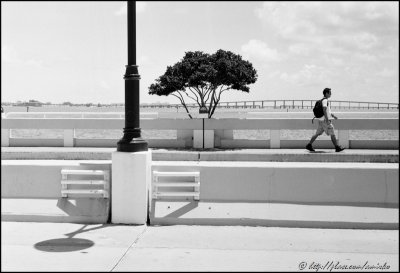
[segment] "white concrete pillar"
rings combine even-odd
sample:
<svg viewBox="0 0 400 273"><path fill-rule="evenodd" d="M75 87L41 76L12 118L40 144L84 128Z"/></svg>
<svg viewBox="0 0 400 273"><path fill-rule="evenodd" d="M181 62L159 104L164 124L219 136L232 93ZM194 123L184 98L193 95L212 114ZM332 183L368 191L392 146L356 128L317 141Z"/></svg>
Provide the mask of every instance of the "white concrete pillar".
<svg viewBox="0 0 400 273"><path fill-rule="evenodd" d="M216 129L214 132L214 143L215 147L220 147L221 145L221 139L223 135L223 130L221 129Z"/></svg>
<svg viewBox="0 0 400 273"><path fill-rule="evenodd" d="M223 130L223 139L233 139L233 130Z"/></svg>
<svg viewBox="0 0 400 273"><path fill-rule="evenodd" d="M221 145L221 140L225 140L226 139L232 140L233 138L233 130L216 129L215 131L214 129L214 146L216 147L220 147Z"/></svg>
<svg viewBox="0 0 400 273"><path fill-rule="evenodd" d="M111 207L111 218L112 223L129 224L145 224L147 220L148 202L148 191L151 181L151 166L152 160L151 155L151 151L138 152L134 153L116 151L112 153Z"/></svg>
<svg viewBox="0 0 400 273"><path fill-rule="evenodd" d="M177 130L177 139L180 140L184 140L185 142L185 147L192 147L193 143L193 130Z"/></svg>
<svg viewBox="0 0 400 273"><path fill-rule="evenodd" d="M10 130L8 129L1 129L1 146L4 147L9 147Z"/></svg>
<svg viewBox="0 0 400 273"><path fill-rule="evenodd" d="M64 147L74 147L75 130L76 129L67 129L69 130L64 130Z"/></svg>
<svg viewBox="0 0 400 273"><path fill-rule="evenodd" d="M203 148L203 130L193 130L193 148ZM204 148L214 148L214 130L204 130Z"/></svg>
<svg viewBox="0 0 400 273"><path fill-rule="evenodd" d="M270 148L273 149L280 149L280 130L270 130Z"/></svg>
<svg viewBox="0 0 400 273"><path fill-rule="evenodd" d="M349 130L339 130L338 133L338 139L339 145L343 147L344 148L349 148L350 139L349 134Z"/></svg>

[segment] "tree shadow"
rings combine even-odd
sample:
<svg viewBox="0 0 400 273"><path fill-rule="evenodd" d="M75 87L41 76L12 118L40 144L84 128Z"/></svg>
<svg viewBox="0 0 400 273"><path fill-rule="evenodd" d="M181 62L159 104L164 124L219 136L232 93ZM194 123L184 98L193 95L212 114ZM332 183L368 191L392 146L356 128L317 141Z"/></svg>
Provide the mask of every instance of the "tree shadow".
<svg viewBox="0 0 400 273"><path fill-rule="evenodd" d="M90 231L103 228L108 225L103 224L103 225L91 228L85 229L88 225L84 225L76 231L69 233L65 234L68 238L58 238L42 241L35 244L34 248L41 251L50 252L67 252L78 251L89 248L96 244L92 241L87 239L79 238L72 238L76 235L81 233Z"/></svg>
<svg viewBox="0 0 400 273"><path fill-rule="evenodd" d="M90 240L79 238L60 238L56 239L52 239L39 242L34 245L34 248L41 251L50 252L68 252L77 251L89 248L93 246L94 242Z"/></svg>

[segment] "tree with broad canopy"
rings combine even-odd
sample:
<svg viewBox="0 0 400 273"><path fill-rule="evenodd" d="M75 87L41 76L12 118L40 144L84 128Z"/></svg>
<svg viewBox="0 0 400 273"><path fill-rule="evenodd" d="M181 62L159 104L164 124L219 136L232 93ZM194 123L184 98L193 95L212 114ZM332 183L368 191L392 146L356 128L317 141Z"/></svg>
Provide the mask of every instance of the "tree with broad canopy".
<svg viewBox="0 0 400 273"><path fill-rule="evenodd" d="M250 62L243 60L241 56L221 49L212 55L199 51L191 52L187 52L181 61L172 66L168 66L165 73L156 80L156 83L151 84L149 88L149 94L154 95L165 96L172 95L178 98L185 109L189 117L192 118L184 98L193 100L200 107L206 107L208 112L208 118L211 118L221 98L221 94L228 90L236 90L249 93L250 90L248 85L256 82L257 78L257 73Z"/></svg>

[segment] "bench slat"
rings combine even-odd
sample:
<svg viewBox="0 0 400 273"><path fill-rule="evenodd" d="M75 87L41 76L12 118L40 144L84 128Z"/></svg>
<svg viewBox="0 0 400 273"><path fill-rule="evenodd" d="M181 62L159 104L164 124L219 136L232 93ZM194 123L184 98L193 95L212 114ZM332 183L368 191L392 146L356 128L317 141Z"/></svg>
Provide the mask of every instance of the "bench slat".
<svg viewBox="0 0 400 273"><path fill-rule="evenodd" d="M107 182L104 180L62 180L61 183L62 184L82 185L105 185Z"/></svg>
<svg viewBox="0 0 400 273"><path fill-rule="evenodd" d="M100 170L61 170L61 174L71 174L88 175L104 175L108 173L108 171Z"/></svg>
<svg viewBox="0 0 400 273"><path fill-rule="evenodd" d="M193 182L154 182L153 185L160 187L199 187L200 185L199 183Z"/></svg>
<svg viewBox="0 0 400 273"><path fill-rule="evenodd" d="M158 193L154 193L158 196L191 196L195 197L199 196L199 193L197 192L156 192Z"/></svg>
<svg viewBox="0 0 400 273"><path fill-rule="evenodd" d="M154 171L153 174L154 176L163 177L178 177L189 176L193 176L197 177L199 176L199 172L160 172Z"/></svg>
<svg viewBox="0 0 400 273"><path fill-rule="evenodd" d="M98 189L99 190L91 189L69 189L65 190L61 190L61 193L64 194L106 194L108 193L104 190Z"/></svg>

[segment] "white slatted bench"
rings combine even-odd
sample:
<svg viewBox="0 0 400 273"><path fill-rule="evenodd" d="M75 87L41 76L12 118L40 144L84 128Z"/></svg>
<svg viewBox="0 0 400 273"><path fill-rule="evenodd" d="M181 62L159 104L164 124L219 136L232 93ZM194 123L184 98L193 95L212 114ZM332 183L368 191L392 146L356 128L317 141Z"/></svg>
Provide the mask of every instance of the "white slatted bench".
<svg viewBox="0 0 400 273"><path fill-rule="evenodd" d="M62 169L61 172L62 177L61 184L61 193L62 197L68 197L68 194L78 194L76 195L84 194L85 196L98 197L99 195L105 198L109 198L110 174L108 170L70 170ZM77 175L85 177L86 175L87 177L100 176L99 179L92 179L94 178L86 179L71 179L71 175ZM74 189L68 188L69 184L70 186L77 185L85 185L89 188L81 189ZM93 185L101 185L104 187L101 189L89 189Z"/></svg>
<svg viewBox="0 0 400 273"><path fill-rule="evenodd" d="M200 172L165 172L153 171L152 191L152 195L153 199L157 199L160 197L180 197L184 198L193 197L193 199L198 201L200 198ZM182 182L174 181L161 181L161 179L167 177L171 177L175 178L180 177L192 177L194 181L180 181ZM181 189L181 191L164 191L165 188ZM190 188L192 188L190 192Z"/></svg>

